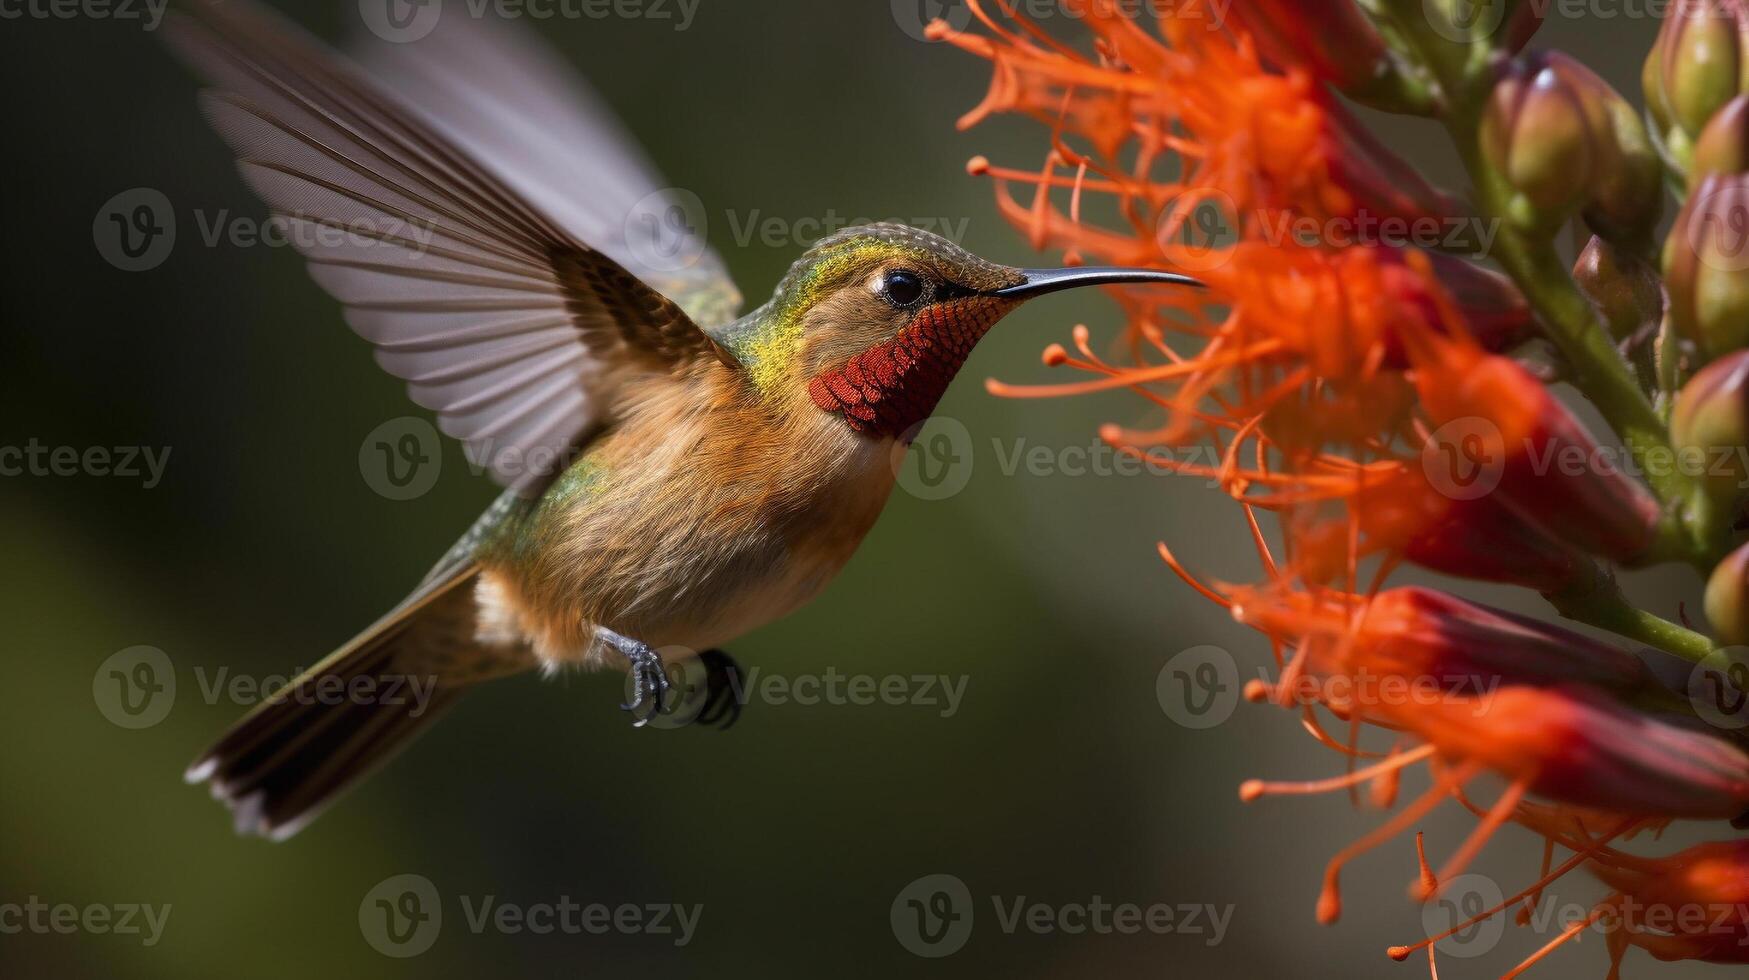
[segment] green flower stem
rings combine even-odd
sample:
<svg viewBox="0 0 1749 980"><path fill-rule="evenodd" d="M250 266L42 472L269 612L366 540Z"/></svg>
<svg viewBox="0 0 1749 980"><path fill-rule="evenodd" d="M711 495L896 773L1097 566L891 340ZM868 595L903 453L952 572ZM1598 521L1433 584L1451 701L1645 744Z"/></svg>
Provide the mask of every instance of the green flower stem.
<svg viewBox="0 0 1749 980"><path fill-rule="evenodd" d="M1604 629L1616 634L1668 652L1694 663L1703 662L1715 649L1708 637L1645 611L1632 604L1623 594L1613 577L1601 566L1593 566L1581 581L1561 592L1549 593L1545 597L1563 618Z"/></svg>
<svg viewBox="0 0 1749 980"><path fill-rule="evenodd" d="M1513 219L1511 187L1483 160L1478 137L1482 107L1491 88L1493 54L1485 38L1469 43L1454 42L1433 28L1425 5L1409 0L1383 0L1379 13L1395 28L1386 35L1404 46L1398 55L1427 66L1444 98L1441 117L1475 187L1479 214L1499 227L1492 258L1509 274L1536 312L1545 334L1563 354L1571 383L1593 403L1642 466L1653 491L1671 509L1675 519L1663 521L1650 557L1703 563L1714 549L1706 508L1694 506L1699 488L1674 465L1648 465L1652 461L1674 463L1667 427L1590 304L1577 287L1550 240L1553 230L1531 231Z"/></svg>
<svg viewBox="0 0 1749 980"><path fill-rule="evenodd" d="M1589 304L1573 282L1567 269L1550 243L1530 240L1513 227L1504 227L1496 239L1495 260L1509 273L1538 314L1546 335L1557 346L1570 368L1569 379L1598 409L1640 462L1651 458L1673 459L1666 427ZM1649 484L1663 501L1687 501L1693 488L1675 466L1646 466ZM1482 187L1492 175L1473 170L1483 199L1482 208L1491 219L1507 223L1494 195Z"/></svg>

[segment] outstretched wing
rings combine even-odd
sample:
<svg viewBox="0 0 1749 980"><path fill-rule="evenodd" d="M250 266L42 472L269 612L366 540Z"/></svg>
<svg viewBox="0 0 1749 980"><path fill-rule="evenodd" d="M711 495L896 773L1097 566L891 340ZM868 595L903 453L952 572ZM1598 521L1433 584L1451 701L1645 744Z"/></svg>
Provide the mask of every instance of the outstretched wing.
<svg viewBox="0 0 1749 980"><path fill-rule="evenodd" d="M740 301L716 257L693 242L644 254L697 256L669 271L639 263L641 225L629 218L656 184L601 110L559 94L581 89L531 44L468 18L448 18L449 27L383 61L391 85L375 82L296 28L249 3L199 2L167 28L172 46L216 87L201 94L202 106L216 130L237 153L242 176L270 207L322 286L344 304L350 326L375 345L380 366L408 382L409 393L502 484L527 495L539 492L561 462L600 425L612 383L627 370L670 370L697 357L727 357L699 328L677 297L687 297L701 316L731 315ZM643 276L676 291L672 299Z"/></svg>

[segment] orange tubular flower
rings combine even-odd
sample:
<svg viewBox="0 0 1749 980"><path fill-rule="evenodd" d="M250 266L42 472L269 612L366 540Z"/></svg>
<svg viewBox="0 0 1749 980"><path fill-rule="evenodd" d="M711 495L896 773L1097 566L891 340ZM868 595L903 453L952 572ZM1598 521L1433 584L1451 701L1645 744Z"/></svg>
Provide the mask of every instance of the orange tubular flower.
<svg viewBox="0 0 1749 980"><path fill-rule="evenodd" d="M1628 475L1619 456L1604 452L1583 426L1539 381L1513 360L1486 352L1466 339L1416 333L1409 352L1422 405L1435 426L1456 426L1466 438L1477 438L1480 457L1453 444L1452 453L1469 453L1474 464L1497 469L1498 490L1513 509L1563 540L1590 552L1625 561L1641 557L1652 541L1661 510L1644 486Z"/></svg>
<svg viewBox="0 0 1749 980"><path fill-rule="evenodd" d="M1584 557L1510 509L1494 494L1463 500L1431 485L1426 467L1417 460L1372 485L1358 486L1347 499L1345 513L1332 517L1315 512L1290 516L1289 535L1294 544L1295 571L1309 584L1328 584L1348 575L1361 560L1378 553L1389 563L1405 559L1428 569L1460 577L1526 586L1544 593L1560 591L1574 582Z"/></svg>
<svg viewBox="0 0 1749 980"><path fill-rule="evenodd" d="M1332 791L1384 776L1423 759L1434 762L1434 786L1380 827L1334 857L1328 865L1317 908L1318 920L1329 923L1341 915L1340 873L1348 862L1399 834L1447 799L1460 798L1466 784L1486 770L1507 778L1509 786L1483 814L1481 822L1437 874L1425 873L1412 894L1424 899L1436 893L1440 883L1460 873L1499 828L1515 816L1528 793L1566 804L1637 820L1733 818L1749 812L1749 755L1722 740L1640 715L1583 686L1554 687L1509 686L1475 698L1453 693L1440 698L1384 699L1365 706L1369 718L1417 738L1424 744L1344 777L1305 783L1247 782L1241 789L1242 798Z"/></svg>
<svg viewBox="0 0 1749 980"><path fill-rule="evenodd" d="M1325 589L1312 593L1275 587L1232 586L1225 590L1234 618L1296 648L1301 656L1289 670L1323 678L1363 673L1479 693L1490 691L1503 682L1518 685L1584 684L1628 693L1651 681L1644 663L1620 649L1566 629L1420 587L1394 587L1368 599ZM1384 722L1394 719L1387 710L1374 715L1366 705L1352 709Z"/></svg>
<svg viewBox="0 0 1749 980"><path fill-rule="evenodd" d="M993 62L996 72L984 101L959 120L964 129L997 112L1020 112L1051 124L1057 133L1084 136L1105 159L1089 159L1055 140L1056 163L1072 168L1085 167L1096 176L1081 180L1048 167L1041 175L1014 175L1038 183L1041 193L1053 185L1114 194L1123 209L1142 207L1152 216L1167 202L1217 198L1248 222L1287 213L1312 218L1442 218L1456 213L1455 205L1375 140L1303 73L1277 74L1267 69L1252 46L1224 30L1210 30L1208 20L1165 12L1157 18L1158 38L1121 14L1123 5L1107 0L1086 0L1077 12L1098 37L1099 58L1094 60L1052 39L1029 22L1014 17L1015 28L997 23L978 2L970 5L994 37L958 32L937 20L930 35ZM1145 173L1160 159L1174 156L1185 165L1179 181L1153 181ZM1119 140L1139 142L1142 155L1133 172L1117 167L1113 150ZM1045 228L1031 227L1037 245Z"/></svg>
<svg viewBox="0 0 1749 980"><path fill-rule="evenodd" d="M1346 91L1364 90L1378 79L1388 66L1388 54L1381 38L1367 17L1349 0L1251 0L1250 4L1236 5L1231 12L1271 63L1281 68L1303 70Z"/></svg>
<svg viewBox="0 0 1749 980"><path fill-rule="evenodd" d="M1625 952L1636 945L1664 961L1693 960L1722 964L1749 964L1749 841L1712 842L1695 846L1659 859L1632 856L1608 845L1637 826L1631 819L1584 816L1597 822L1596 829L1573 817L1561 818L1527 803L1521 821L1540 827L1550 838L1542 878L1503 902L1418 943L1390 948L1387 955L1399 961L1438 942L1523 901L1518 922L1527 922L1544 889L1582 864L1615 890L1582 919L1574 923L1504 976L1508 979L1519 976L1591 927L1605 932L1611 959L1610 980L1618 980ZM1551 871L1549 866L1555 844L1571 848L1573 856Z"/></svg>
<svg viewBox="0 0 1749 980"><path fill-rule="evenodd" d="M1749 964L1749 839L1701 844L1661 859L1640 859L1610 851L1591 862L1591 870L1617 891L1599 906L1614 911L1619 918L1610 934L1610 947L1617 967L1625 947L1637 946L1665 961L1690 959L1723 964Z"/></svg>

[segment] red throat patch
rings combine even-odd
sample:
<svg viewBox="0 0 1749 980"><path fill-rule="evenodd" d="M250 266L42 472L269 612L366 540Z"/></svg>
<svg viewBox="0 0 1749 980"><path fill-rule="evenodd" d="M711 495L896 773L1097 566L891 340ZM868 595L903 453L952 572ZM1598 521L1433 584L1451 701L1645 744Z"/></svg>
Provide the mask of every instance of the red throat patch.
<svg viewBox="0 0 1749 980"><path fill-rule="evenodd" d="M901 437L928 417L978 341L1006 311L1006 304L986 299L953 301L926 307L891 340L858 353L838 369L821 373L809 381L808 392L818 408L841 414L854 430L876 437Z"/></svg>

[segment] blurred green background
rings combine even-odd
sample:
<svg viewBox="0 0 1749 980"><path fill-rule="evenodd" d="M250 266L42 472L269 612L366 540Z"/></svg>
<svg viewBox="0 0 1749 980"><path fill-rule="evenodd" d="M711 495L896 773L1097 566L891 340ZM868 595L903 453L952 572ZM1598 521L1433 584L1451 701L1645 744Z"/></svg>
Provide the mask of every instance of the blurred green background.
<svg viewBox="0 0 1749 980"><path fill-rule="evenodd" d="M359 446L378 424L416 412L286 248L205 246L195 221L262 215L194 109L194 84L137 23L29 18L0 22L8 152L0 342L0 446L152 446L172 452L161 485L93 476L0 478L0 599L10 643L0 666L0 903L170 904L161 942L116 935L0 934L0 972L18 977L781 976L828 970L841 976L1424 976L1425 962L1390 965L1382 948L1420 937L1424 916L1403 894L1415 868L1407 837L1362 861L1347 874L1347 918L1331 929L1315 926L1312 905L1325 859L1382 818L1335 797L1241 805L1234 790L1243 777L1310 778L1340 769L1284 712L1241 704L1223 724L1192 730L1163 711L1156 680L1175 653L1207 643L1230 650L1250 677L1267 649L1167 573L1153 547L1166 537L1195 568L1237 579L1256 572L1237 511L1194 479L1002 472L1016 448L1086 449L1099 422L1143 419L1132 398L1009 402L984 394L982 379L1055 380L1037 354L1079 320L1109 338L1116 311L1089 292L1028 305L982 345L940 409L972 433L972 471L963 492L937 501L899 491L861 552L820 601L730 648L766 674L948 675L966 682L965 700L950 718L938 706L752 704L736 730L633 731L620 711L617 677L526 678L481 689L411 751L286 845L233 837L224 811L179 779L184 764L245 707L201 689L219 670L262 679L312 662L398 599L496 492L448 446L436 488L411 502L384 499L360 477ZM757 303L804 243L737 245L733 227L754 217L963 219L967 247L1018 265L1040 262L995 214L989 185L963 173L969 155L1033 168L1047 146L1036 124L1007 119L961 135L953 121L984 94L989 66L900 30L906 3L705 0L687 31L651 18L556 19L533 24L596 84L671 179L706 202L711 240ZM702 904L697 933L683 949L666 936L473 933L459 903L489 897L518 906L559 901ZM1214 906L1232 914L1225 935L1006 933L993 909L1020 896L1056 907L1089 902ZM155 187L173 202L182 233L168 262L141 274L116 270L93 247L93 219L114 194ZM406 960L379 955L361 934L360 904L379 881L421 874L442 894L444 928L429 952ZM167 652L179 687L166 719L137 731L110 723L94 701L94 674L116 652L143 643ZM975 906L969 942L944 959L913 956L888 915L906 885L932 873L962 879ZM1572 50L1637 100L1638 64L1657 25L1641 16L1552 17L1540 41ZM1478 866L1504 885L1529 881L1539 848L1526 832L1506 832ZM1550 937L1515 929L1484 959L1442 961L1445 976L1494 976ZM1457 168L1432 130L1390 121L1382 132L1439 179ZM356 4L320 2L294 8L298 19L330 39L358 29ZM1538 975L1602 976L1602 942L1590 936ZM1473 823L1450 806L1426 824L1433 853L1449 853ZM1665 612L1693 588L1681 579L1645 595ZM1582 904L1598 893L1577 879L1556 894Z"/></svg>

